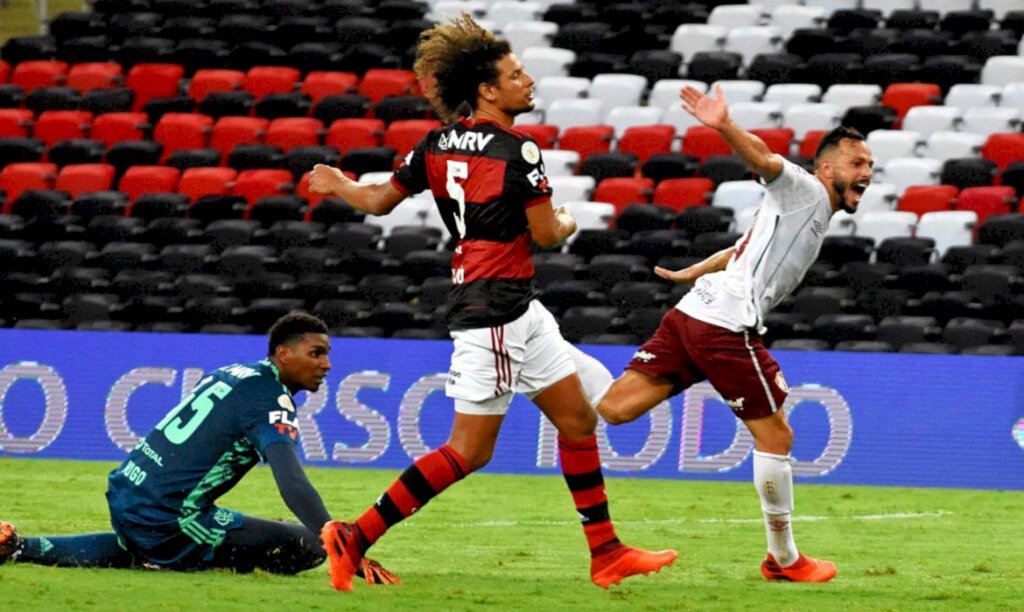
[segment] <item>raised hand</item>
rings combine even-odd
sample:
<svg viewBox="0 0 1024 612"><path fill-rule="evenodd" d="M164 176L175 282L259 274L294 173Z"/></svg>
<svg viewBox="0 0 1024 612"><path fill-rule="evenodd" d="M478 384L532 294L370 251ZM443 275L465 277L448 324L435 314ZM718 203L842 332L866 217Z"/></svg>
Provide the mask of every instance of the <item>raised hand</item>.
<svg viewBox="0 0 1024 612"><path fill-rule="evenodd" d="M711 98L691 86L684 87L680 92L680 96L683 101L683 109L690 113L706 126L717 129L724 125L728 119L727 102L722 91L721 86L716 84L715 89L715 98Z"/></svg>
<svg viewBox="0 0 1024 612"><path fill-rule="evenodd" d="M657 276L670 281L678 283L693 283L703 274L697 265L695 265L681 270L675 271L656 266L654 270Z"/></svg>
<svg viewBox="0 0 1024 612"><path fill-rule="evenodd" d="M316 164L310 178L309 189L311 193L331 195L335 193L336 188L345 181L349 179L342 174L340 169L322 164Z"/></svg>

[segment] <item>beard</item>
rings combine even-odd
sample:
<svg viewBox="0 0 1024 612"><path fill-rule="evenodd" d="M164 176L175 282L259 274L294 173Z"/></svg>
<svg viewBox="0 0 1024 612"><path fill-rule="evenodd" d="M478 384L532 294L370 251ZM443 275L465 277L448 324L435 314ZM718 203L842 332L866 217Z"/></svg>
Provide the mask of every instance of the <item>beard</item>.
<svg viewBox="0 0 1024 612"><path fill-rule="evenodd" d="M522 106L506 110L505 112L509 115L513 117L518 116L522 114L532 112L536 108L536 104L532 101L528 101Z"/></svg>
<svg viewBox="0 0 1024 612"><path fill-rule="evenodd" d="M849 183L845 183L839 179L834 179L832 185L834 190L838 196L840 209L850 214L854 214L856 211L856 207L849 204L847 200L847 196L850 187Z"/></svg>

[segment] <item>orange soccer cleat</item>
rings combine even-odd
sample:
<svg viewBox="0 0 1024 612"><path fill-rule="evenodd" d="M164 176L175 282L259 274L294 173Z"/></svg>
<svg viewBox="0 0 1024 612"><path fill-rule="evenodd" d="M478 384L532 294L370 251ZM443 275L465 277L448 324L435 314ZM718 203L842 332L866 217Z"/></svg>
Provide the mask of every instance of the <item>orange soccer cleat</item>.
<svg viewBox="0 0 1024 612"><path fill-rule="evenodd" d="M359 548L357 540L360 536L357 526L341 521L331 521L325 524L321 532L321 538L328 557L330 575L332 587L337 590L346 591L353 591L353 578L362 566L363 555Z"/></svg>
<svg viewBox="0 0 1024 612"><path fill-rule="evenodd" d="M591 567L592 581L599 586L606 589L614 584L618 584L626 578L634 575L660 571L660 569L672 564L679 554L676 550L649 551L623 545L619 545L611 550L592 558Z"/></svg>
<svg viewBox="0 0 1024 612"><path fill-rule="evenodd" d="M826 582L832 579L837 573L836 565L832 561L814 559L800 554L797 561L788 567L781 567L769 552L761 566L761 572L767 580L779 580L795 582Z"/></svg>

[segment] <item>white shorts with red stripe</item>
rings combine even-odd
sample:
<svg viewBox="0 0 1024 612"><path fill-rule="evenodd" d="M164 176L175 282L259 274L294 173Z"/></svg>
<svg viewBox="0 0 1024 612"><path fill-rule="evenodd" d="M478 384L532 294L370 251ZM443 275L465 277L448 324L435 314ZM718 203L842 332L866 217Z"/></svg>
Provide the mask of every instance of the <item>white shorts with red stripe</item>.
<svg viewBox="0 0 1024 612"><path fill-rule="evenodd" d="M517 319L505 325L451 332L454 348L445 395L454 399L456 411L467 414L501 415L506 414L514 393L521 393L531 398L558 381L575 373L577 369L571 353L571 345L562 338L555 318L539 301L533 300L526 312Z"/></svg>

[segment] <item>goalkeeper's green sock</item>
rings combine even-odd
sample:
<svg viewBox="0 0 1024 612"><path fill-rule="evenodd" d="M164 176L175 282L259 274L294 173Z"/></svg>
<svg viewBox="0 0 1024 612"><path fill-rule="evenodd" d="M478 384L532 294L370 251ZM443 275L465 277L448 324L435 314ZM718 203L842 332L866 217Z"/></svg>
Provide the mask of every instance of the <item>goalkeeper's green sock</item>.
<svg viewBox="0 0 1024 612"><path fill-rule="evenodd" d="M116 533L98 533L86 535L53 537L34 537L24 538L20 552L15 555L13 561L51 566L76 567L128 568L137 565L137 559L120 546Z"/></svg>

